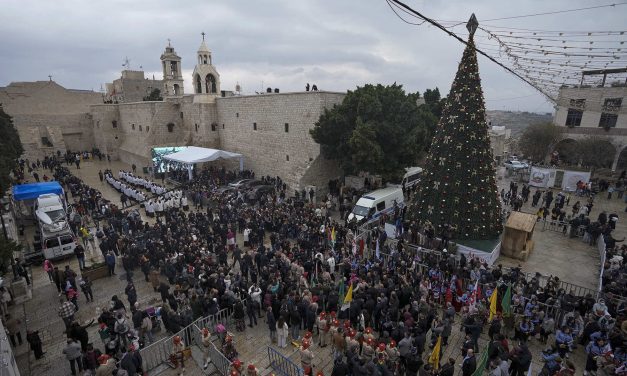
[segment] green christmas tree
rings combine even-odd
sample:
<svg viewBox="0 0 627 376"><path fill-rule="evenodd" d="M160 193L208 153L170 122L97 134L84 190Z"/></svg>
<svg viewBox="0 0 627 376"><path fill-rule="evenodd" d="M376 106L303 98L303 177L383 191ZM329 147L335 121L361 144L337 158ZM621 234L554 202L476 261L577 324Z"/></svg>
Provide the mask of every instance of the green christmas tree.
<svg viewBox="0 0 627 376"><path fill-rule="evenodd" d="M413 215L418 220L431 222L438 232L445 223L455 227L453 239L494 239L502 233L501 208L495 177L495 171L486 121L484 100L478 70L477 59L472 30L455 78L432 142L416 201Z"/></svg>

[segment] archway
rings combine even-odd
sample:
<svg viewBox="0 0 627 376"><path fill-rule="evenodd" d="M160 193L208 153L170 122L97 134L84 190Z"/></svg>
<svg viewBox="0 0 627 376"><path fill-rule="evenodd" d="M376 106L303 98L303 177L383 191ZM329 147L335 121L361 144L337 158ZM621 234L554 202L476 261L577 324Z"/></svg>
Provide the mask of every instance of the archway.
<svg viewBox="0 0 627 376"><path fill-rule="evenodd" d="M616 171L621 171L627 169L627 146L620 151L617 162Z"/></svg>
<svg viewBox="0 0 627 376"><path fill-rule="evenodd" d="M178 84L174 84L174 95L180 95L180 86Z"/></svg>
<svg viewBox="0 0 627 376"><path fill-rule="evenodd" d="M556 144L553 151L558 153L558 158L560 166L577 166L580 162L581 158L577 150L579 145L577 141L573 139L563 139Z"/></svg>
<svg viewBox="0 0 627 376"><path fill-rule="evenodd" d="M195 78L196 88L196 93L198 94L202 93L202 84L200 75L197 74Z"/></svg>
<svg viewBox="0 0 627 376"><path fill-rule="evenodd" d="M212 74L208 74L205 79L206 93L216 93L217 91L216 82L215 78Z"/></svg>

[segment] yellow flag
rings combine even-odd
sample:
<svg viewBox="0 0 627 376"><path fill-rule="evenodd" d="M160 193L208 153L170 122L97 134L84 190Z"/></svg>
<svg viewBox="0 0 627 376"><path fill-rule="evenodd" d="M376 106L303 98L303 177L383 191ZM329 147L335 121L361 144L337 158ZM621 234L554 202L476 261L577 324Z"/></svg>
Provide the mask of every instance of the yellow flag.
<svg viewBox="0 0 627 376"><path fill-rule="evenodd" d="M498 288L495 288L490 298L490 310L489 321L493 321L492 320L497 311L497 304Z"/></svg>
<svg viewBox="0 0 627 376"><path fill-rule="evenodd" d="M344 304L352 302L353 298L352 296L353 294L353 285L351 284L347 293L344 299Z"/></svg>
<svg viewBox="0 0 627 376"><path fill-rule="evenodd" d="M440 355L441 349L441 344L442 340L441 336L439 336L435 346L431 354L428 359L428 363L432 365L433 369L436 370L439 368Z"/></svg>

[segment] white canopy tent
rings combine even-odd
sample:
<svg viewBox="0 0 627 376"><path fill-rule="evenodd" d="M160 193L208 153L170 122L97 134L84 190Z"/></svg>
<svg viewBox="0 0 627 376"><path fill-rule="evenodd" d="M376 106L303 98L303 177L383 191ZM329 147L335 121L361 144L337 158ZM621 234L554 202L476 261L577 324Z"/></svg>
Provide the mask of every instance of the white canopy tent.
<svg viewBox="0 0 627 376"><path fill-rule="evenodd" d="M221 159L239 158L239 162L240 171L243 171L243 155L241 154L215 149L190 146L184 150L164 156L163 159L182 163L188 166L189 179L192 180L192 166L197 163L209 162Z"/></svg>

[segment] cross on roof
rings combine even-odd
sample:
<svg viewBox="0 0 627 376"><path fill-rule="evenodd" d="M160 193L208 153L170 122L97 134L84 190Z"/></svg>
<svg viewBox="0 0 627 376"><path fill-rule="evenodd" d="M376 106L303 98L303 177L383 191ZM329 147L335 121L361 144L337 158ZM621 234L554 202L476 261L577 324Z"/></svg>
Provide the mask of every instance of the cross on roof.
<svg viewBox="0 0 627 376"><path fill-rule="evenodd" d="M48 75L49 79L49 81L52 81L52 75Z"/></svg>
<svg viewBox="0 0 627 376"><path fill-rule="evenodd" d="M168 47L171 47L170 43L171 41L168 37L167 41L168 39Z"/></svg>
<svg viewBox="0 0 627 376"><path fill-rule="evenodd" d="M204 31L202 32L201 33L203 41L205 40L205 35Z"/></svg>

